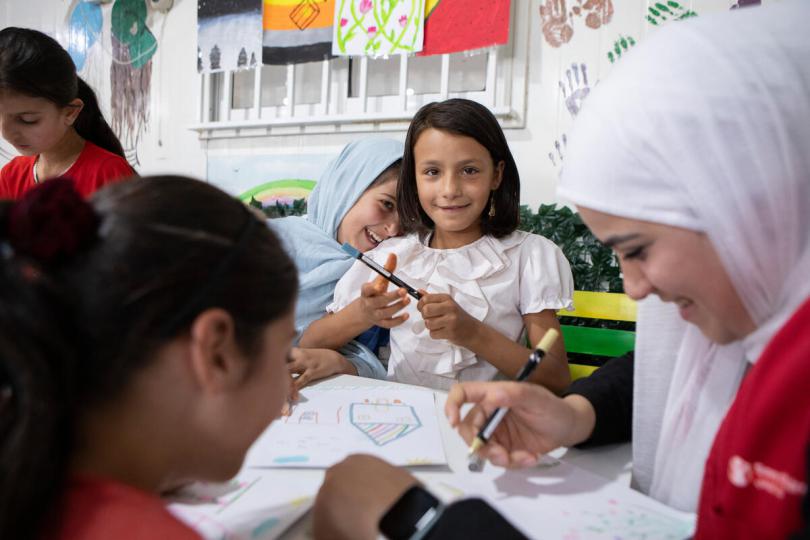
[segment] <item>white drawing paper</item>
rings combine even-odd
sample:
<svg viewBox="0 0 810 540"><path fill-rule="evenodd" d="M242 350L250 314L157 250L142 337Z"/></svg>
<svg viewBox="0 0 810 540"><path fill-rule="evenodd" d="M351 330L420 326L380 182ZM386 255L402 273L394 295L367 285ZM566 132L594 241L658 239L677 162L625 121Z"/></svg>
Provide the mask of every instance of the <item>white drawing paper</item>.
<svg viewBox="0 0 810 540"><path fill-rule="evenodd" d="M312 504L321 482L321 478L299 477L281 483L277 474L273 475L257 471L244 471L232 481L224 484L196 483L182 489L168 497L169 503L168 508L174 515L194 529L204 538L210 540L272 540L277 538L308 511Z"/></svg>
<svg viewBox="0 0 810 540"><path fill-rule="evenodd" d="M560 460L546 459L540 466L527 470L507 470L487 464L482 473L457 473L451 476L427 472L418 472L417 476L438 497L446 502L473 497L482 498L530 538L570 540L683 540L691 536L695 525L695 515L674 510L629 487L593 474Z"/></svg>
<svg viewBox="0 0 810 540"><path fill-rule="evenodd" d="M293 406L289 414L274 422L260 437L247 453L246 465L253 467L298 467L327 468L355 452L375 455L397 465L431 465L446 464L446 459L437 421L434 394L430 391L393 387L381 389L359 387L352 389L312 388L302 390L303 399Z"/></svg>

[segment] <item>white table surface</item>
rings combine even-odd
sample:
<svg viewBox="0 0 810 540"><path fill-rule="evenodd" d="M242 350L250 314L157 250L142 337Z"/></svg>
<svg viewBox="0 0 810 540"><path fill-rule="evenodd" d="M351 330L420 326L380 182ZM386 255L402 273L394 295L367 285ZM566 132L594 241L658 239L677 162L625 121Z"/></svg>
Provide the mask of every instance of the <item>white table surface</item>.
<svg viewBox="0 0 810 540"><path fill-rule="evenodd" d="M566 462L601 476L610 481L629 486L630 480L631 452L629 443L585 450L571 449L560 449L550 454L556 458L563 458ZM446 393L442 391L434 391L436 398L437 417L448 463L447 467L412 467L408 469L423 480L454 476L454 471L467 471L467 446L461 438L450 426L444 414L444 406L446 399ZM264 476L268 476L275 483L281 486L287 483L294 483L305 477L321 479L324 474L324 470L304 469L264 469ZM394 386L411 386L395 383L346 375L342 375L318 382L317 386L323 387ZM280 537L287 540L311 538L311 519L309 513Z"/></svg>

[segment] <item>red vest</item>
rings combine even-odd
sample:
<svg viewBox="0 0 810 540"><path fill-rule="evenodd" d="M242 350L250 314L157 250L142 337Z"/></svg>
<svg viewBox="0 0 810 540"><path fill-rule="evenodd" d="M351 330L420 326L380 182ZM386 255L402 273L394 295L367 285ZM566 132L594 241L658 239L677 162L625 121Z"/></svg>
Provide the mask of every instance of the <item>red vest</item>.
<svg viewBox="0 0 810 540"><path fill-rule="evenodd" d="M706 464L698 515L698 525L695 539L757 539L784 538L802 527L801 506L807 491L807 453L810 442L810 301L806 301L776 335L746 377L718 432Z"/></svg>

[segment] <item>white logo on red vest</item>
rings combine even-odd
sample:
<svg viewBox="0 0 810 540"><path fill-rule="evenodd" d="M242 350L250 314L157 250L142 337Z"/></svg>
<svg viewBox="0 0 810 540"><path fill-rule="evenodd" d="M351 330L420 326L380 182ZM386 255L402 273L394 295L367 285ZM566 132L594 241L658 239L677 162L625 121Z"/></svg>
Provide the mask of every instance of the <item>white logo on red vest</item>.
<svg viewBox="0 0 810 540"><path fill-rule="evenodd" d="M767 492L780 499L788 495L803 496L807 491L807 484L793 477L785 472L779 471L759 462L750 463L739 456L735 455L729 459L727 473L729 482L736 487L743 488L752 485L756 488Z"/></svg>

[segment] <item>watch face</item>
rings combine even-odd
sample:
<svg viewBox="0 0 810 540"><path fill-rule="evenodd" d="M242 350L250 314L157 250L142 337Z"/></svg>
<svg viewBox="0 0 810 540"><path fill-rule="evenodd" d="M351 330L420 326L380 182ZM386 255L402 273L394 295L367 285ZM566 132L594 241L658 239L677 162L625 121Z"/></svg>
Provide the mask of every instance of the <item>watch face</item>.
<svg viewBox="0 0 810 540"><path fill-rule="evenodd" d="M392 540L407 540L417 531L425 527L433 521L427 514L435 514L436 509L441 506L437 498L419 485L414 485L405 492L381 519L379 527L381 532L388 538Z"/></svg>

